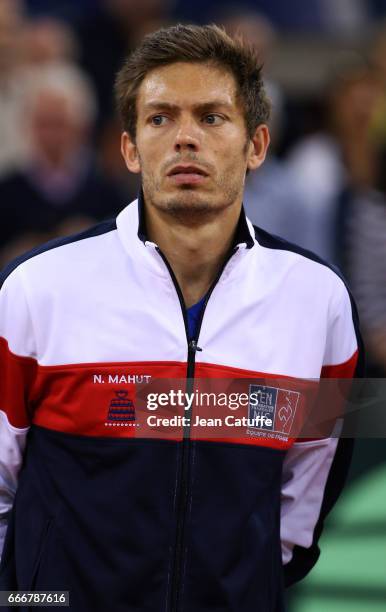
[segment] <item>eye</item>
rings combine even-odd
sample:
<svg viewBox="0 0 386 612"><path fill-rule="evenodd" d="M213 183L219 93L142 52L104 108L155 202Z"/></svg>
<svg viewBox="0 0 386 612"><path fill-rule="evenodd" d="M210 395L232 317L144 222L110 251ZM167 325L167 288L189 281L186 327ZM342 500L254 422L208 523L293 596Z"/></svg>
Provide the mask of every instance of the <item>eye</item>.
<svg viewBox="0 0 386 612"><path fill-rule="evenodd" d="M151 116L151 121L152 125L156 126L160 126L164 125L167 120L167 117L163 115L156 115L152 117Z"/></svg>
<svg viewBox="0 0 386 612"><path fill-rule="evenodd" d="M224 120L224 118L220 115L214 113L210 113L210 114L205 115L204 120L207 124L212 125L220 125Z"/></svg>

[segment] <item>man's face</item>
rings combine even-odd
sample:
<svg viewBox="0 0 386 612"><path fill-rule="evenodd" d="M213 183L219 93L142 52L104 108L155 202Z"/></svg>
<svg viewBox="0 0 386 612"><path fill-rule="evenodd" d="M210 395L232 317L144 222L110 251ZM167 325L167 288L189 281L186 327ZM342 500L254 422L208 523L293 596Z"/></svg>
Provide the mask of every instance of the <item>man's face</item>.
<svg viewBox="0 0 386 612"><path fill-rule="evenodd" d="M233 205L241 205L246 169L253 166L251 160L255 153L255 147L247 136L243 112L236 96L236 82L231 74L219 68L204 64L192 64L180 62L156 69L149 73L140 86L137 99L137 126L136 145L131 144L127 136L123 141L123 153L130 171L142 173L142 182L146 203L160 210L192 220L196 217L203 219Z"/></svg>

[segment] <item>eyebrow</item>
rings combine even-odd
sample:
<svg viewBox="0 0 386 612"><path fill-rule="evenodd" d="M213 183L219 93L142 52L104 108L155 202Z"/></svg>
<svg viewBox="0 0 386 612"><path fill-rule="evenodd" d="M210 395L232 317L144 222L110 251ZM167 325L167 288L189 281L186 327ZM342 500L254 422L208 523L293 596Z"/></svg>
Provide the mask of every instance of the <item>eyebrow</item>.
<svg viewBox="0 0 386 612"><path fill-rule="evenodd" d="M216 108L224 108L230 111L233 109L233 105L223 100L219 99L216 99L211 101L195 104L192 108L197 111L202 112L208 111L212 110ZM165 110L176 111L180 110L180 106L166 102L158 101L150 101L144 105L145 110Z"/></svg>

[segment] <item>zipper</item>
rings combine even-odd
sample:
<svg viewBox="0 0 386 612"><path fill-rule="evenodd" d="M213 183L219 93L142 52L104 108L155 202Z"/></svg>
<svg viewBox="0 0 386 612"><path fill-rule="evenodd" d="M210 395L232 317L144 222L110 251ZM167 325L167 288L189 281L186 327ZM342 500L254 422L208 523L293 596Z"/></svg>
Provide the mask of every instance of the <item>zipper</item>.
<svg viewBox="0 0 386 612"><path fill-rule="evenodd" d="M191 405L185 416L189 425L184 425L179 473L179 483L177 483L177 497L178 501L176 534L170 605L170 612L178 612L181 589L181 573L185 535L185 529L186 515L189 496L190 456L191 451L190 428L192 413ZM203 351L198 345L198 340L206 308L211 295L222 275L227 264L238 249L236 245L228 255L207 293L198 322L195 338L189 339L189 333L187 311L183 295L175 275L166 257L157 246L156 249L166 265L176 290L179 300L184 321L188 349L187 362L187 381L186 390L189 394L193 392L195 368L195 360L197 351Z"/></svg>

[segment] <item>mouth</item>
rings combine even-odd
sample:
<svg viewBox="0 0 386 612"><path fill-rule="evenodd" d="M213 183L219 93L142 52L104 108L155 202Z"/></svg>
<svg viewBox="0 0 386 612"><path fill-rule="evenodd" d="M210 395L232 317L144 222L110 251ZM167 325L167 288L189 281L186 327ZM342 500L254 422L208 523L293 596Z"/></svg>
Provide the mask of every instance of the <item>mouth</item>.
<svg viewBox="0 0 386 612"><path fill-rule="evenodd" d="M208 176L208 175L203 169L198 166L190 165L178 165L171 169L167 176L175 183L180 184L185 183L189 183L194 184L203 182Z"/></svg>

